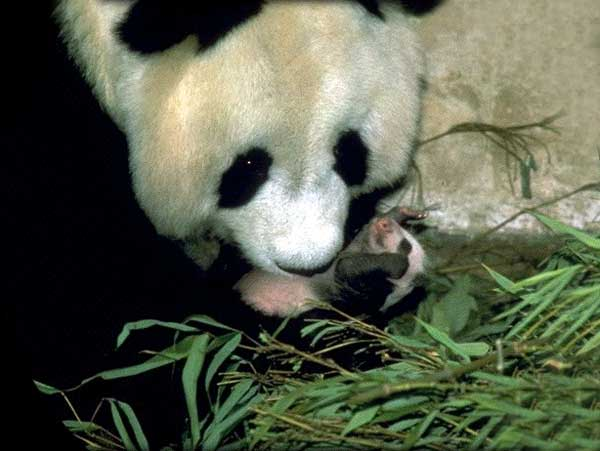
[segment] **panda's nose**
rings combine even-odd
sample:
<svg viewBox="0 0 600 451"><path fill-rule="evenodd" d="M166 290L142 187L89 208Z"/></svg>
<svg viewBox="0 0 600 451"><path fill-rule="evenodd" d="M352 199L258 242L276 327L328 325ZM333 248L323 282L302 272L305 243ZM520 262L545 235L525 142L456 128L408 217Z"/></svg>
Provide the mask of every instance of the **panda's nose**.
<svg viewBox="0 0 600 451"><path fill-rule="evenodd" d="M335 258L324 265L318 267L312 268L301 268L285 266L277 264L278 267L282 270L289 273L303 276L310 277L316 274L322 273L326 271L334 263Z"/></svg>

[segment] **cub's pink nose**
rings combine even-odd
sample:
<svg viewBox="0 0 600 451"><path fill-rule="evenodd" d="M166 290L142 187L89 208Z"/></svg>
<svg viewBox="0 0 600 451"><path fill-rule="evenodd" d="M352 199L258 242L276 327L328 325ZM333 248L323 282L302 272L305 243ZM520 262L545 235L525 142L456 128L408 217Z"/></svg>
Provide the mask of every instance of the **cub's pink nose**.
<svg viewBox="0 0 600 451"><path fill-rule="evenodd" d="M391 221L390 219L386 217L387 218L382 218L376 221L374 226L375 226L376 233L380 233L384 234L391 233L392 231L392 226Z"/></svg>

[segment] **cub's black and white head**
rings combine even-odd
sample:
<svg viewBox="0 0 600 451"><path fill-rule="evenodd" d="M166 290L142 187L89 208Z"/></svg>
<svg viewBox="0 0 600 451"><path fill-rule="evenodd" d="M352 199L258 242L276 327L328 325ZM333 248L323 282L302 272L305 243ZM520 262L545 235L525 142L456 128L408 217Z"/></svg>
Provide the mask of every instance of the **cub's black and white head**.
<svg viewBox="0 0 600 451"><path fill-rule="evenodd" d="M404 176L410 163L420 115L420 84L425 70L421 50L406 18L407 9L420 14L437 1L226 1L209 3L198 0L61 0L57 12L66 44L103 106L127 136L134 187L139 202L161 235L192 241L210 231L238 245L251 263L267 272L310 274L325 269L342 249L350 200L360 195L392 185Z"/></svg>

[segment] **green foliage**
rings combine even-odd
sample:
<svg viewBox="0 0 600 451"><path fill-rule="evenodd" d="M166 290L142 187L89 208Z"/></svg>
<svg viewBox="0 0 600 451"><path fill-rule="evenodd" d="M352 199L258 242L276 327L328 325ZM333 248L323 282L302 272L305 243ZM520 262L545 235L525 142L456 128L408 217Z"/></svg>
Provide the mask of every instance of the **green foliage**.
<svg viewBox="0 0 600 451"><path fill-rule="evenodd" d="M199 314L177 324L145 319L125 326L119 338L119 345L131 331L163 326L175 331L175 343L151 356L146 362L126 368L105 371L85 380L127 378L168 365L183 365L182 388L186 400L189 430L177 449L226 450L386 449L390 450L499 449L600 450L600 245L600 239L535 213L536 218L566 239L564 247L543 262L537 274L514 282L493 269L485 267L497 288L483 291L481 282L470 276L433 279L428 299L420 306L417 317L403 316L383 330L328 306L337 315L336 319L309 321L300 332L306 344L301 350L279 340L278 334L263 333L259 343L222 324ZM113 424L106 428L75 416L64 424L92 449L149 449L149 444L131 406L109 398ZM273 363L263 374L256 373L251 365L236 354L242 345ZM346 349L355 364L337 362L331 357L333 349ZM37 386L45 394L67 397L68 393L38 382ZM198 396L207 396L209 408L199 409ZM217 329L222 335L205 332L207 328Z"/></svg>
<svg viewBox="0 0 600 451"><path fill-rule="evenodd" d="M419 310L416 326L411 334L400 326L379 330L342 314L339 321L320 321L309 324L302 332L314 345L322 344L315 351L323 360L321 370L331 369L325 350L338 343L337 331L352 329L364 339L363 349L378 350L382 364L368 371L336 372L325 378L317 372L301 381L292 377L282 382L256 409L249 431L255 449L318 449L324 446L347 449L528 449L600 449L600 253L597 247L598 237L589 235L536 214L537 218L558 233L569 236L564 248L546 260L539 274L514 282L487 267L498 287L494 293L483 293L468 275L449 284L440 282Z"/></svg>

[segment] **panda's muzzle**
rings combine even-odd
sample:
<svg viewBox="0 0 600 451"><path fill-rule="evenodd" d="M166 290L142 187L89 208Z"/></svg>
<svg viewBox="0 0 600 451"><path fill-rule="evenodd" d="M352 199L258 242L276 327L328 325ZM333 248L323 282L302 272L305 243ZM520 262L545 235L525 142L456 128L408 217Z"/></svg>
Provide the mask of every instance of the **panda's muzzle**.
<svg viewBox="0 0 600 451"><path fill-rule="evenodd" d="M322 273L328 270L334 262L335 258L334 258L327 263L318 267L307 269L309 268L299 268L284 266L276 264L278 268L288 273L308 277L310 277L314 275Z"/></svg>

